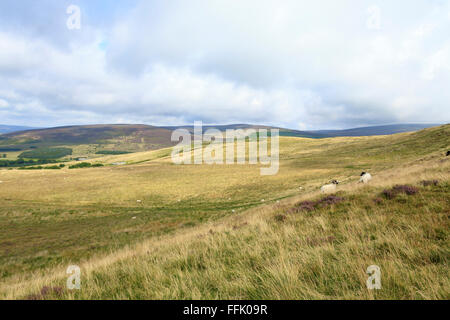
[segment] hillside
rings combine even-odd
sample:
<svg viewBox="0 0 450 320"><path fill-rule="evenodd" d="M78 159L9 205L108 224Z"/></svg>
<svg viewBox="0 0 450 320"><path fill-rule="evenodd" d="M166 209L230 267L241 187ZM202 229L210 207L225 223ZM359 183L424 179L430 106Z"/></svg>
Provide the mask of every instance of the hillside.
<svg viewBox="0 0 450 320"><path fill-rule="evenodd" d="M256 129L254 130L263 129L268 129L266 130L275 129L280 129L280 136L287 136L309 138L322 138L329 137L329 135L325 134L308 131L301 131L289 129L270 126L257 125L247 124L232 124L228 125L203 125L203 131L210 129L217 129L224 132L228 129L234 129L232 130L243 129L243 130L250 129ZM171 130L182 129L186 129L192 133L194 130L193 126L166 126L165 128Z"/></svg>
<svg viewBox="0 0 450 320"><path fill-rule="evenodd" d="M386 290L376 297L393 298L448 298L448 222L445 218L449 211L449 160L444 154L450 147L450 124L417 132L385 136L313 139L280 137L280 172L274 176L259 176L259 165L173 165L170 160L170 149L101 157L92 161L107 165L100 168L48 170L0 170L0 277L0 297L26 297L38 294L44 286L64 287L67 264L79 264L83 269L85 287L75 298L232 298L315 298L371 297L371 293L361 288L367 264L380 264L386 274ZM331 179L341 179L339 196L347 200L327 208L285 215L299 200L317 200L319 187ZM416 197L400 196L392 201L375 202L382 190L398 183L412 184L420 189ZM374 182L363 188L356 183L362 170L374 174ZM439 180L438 186L421 187L420 180ZM418 273L422 277L401 278L398 273ZM116 161L124 161L129 165L107 166ZM72 293L64 292L63 297L72 297Z"/></svg>
<svg viewBox="0 0 450 320"><path fill-rule="evenodd" d="M129 151L133 152L158 149L174 145L170 140L172 131L179 128L186 129L193 133L193 126L174 126L158 127L146 125L138 125L120 124L118 125L100 125L72 126L30 130L24 127L0 126L0 134L4 128L6 133L0 135L0 152L13 152L56 146L85 146L83 151L91 152L101 150ZM338 130L303 131L275 127L246 124L231 124L229 125L206 125L202 128L205 131L212 128L224 131L228 129L280 129L280 136L311 138L322 138L342 136L362 136L383 135L420 130L434 125L416 124L406 124L379 126Z"/></svg>
<svg viewBox="0 0 450 320"><path fill-rule="evenodd" d="M40 148L54 146L70 146L91 145L96 149L134 151L153 150L171 146L171 131L163 128L145 125L99 125L73 126L31 130L16 132L0 135L0 150L16 149L25 150L32 148Z"/></svg>
<svg viewBox="0 0 450 320"><path fill-rule="evenodd" d="M0 134L10 133L20 131L28 130L32 130L37 129L37 128L22 126L3 125L0 125Z"/></svg>
<svg viewBox="0 0 450 320"><path fill-rule="evenodd" d="M280 129L280 136L285 136L309 138L325 138L334 137L357 136L363 136L386 135L405 132L412 132L439 125L437 124L398 124L375 126L354 128L339 130L323 130L303 131L277 127L243 124L232 124L228 125L207 125L203 126L203 130L205 131L209 129L216 129L223 131L230 129ZM174 130L180 128L186 129L193 133L193 126L170 126L166 127L162 127L170 130Z"/></svg>
<svg viewBox="0 0 450 320"><path fill-rule="evenodd" d="M449 224L448 219L450 192L449 162L442 168L435 162L380 174L373 186L363 187L352 184L339 192L335 203L312 210L299 209L299 204L322 198L313 193L255 209L230 217L142 242L136 245L99 258L95 258L81 265L83 272L83 287L80 291L48 290L43 294L42 288L62 288L65 278L64 271L34 279L17 293L33 299L448 299L450 295L450 283L448 275L449 251L448 236ZM382 271L382 290L371 291L366 289L366 267L376 264ZM417 195L400 195L394 199L383 198L382 191L399 183L408 184L417 189ZM424 179L439 180L438 185L424 186L420 183Z"/></svg>
<svg viewBox="0 0 450 320"><path fill-rule="evenodd" d="M408 132L416 131L435 126L438 126L438 124L394 124L390 125L375 126L354 128L350 129L338 130L324 130L312 131L312 133L320 134L324 135L328 137L349 136L363 136L384 135L388 135L397 133Z"/></svg>

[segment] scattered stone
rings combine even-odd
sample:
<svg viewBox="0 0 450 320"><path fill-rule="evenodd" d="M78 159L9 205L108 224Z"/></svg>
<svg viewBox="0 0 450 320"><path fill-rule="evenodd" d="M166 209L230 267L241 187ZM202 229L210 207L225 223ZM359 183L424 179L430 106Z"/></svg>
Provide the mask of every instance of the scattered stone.
<svg viewBox="0 0 450 320"><path fill-rule="evenodd" d="M421 184L424 186L436 186L440 183L439 182L438 180L425 180L421 181Z"/></svg>

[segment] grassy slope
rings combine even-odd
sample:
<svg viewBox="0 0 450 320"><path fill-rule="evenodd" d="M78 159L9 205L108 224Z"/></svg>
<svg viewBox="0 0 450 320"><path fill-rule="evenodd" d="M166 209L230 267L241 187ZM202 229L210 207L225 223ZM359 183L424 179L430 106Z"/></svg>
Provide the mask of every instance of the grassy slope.
<svg viewBox="0 0 450 320"><path fill-rule="evenodd" d="M365 265L362 260L369 262L370 235L385 242L393 253L383 258L383 250L373 254L382 256L375 263L392 271L391 282L404 266L416 271L419 261L427 261L426 253L433 247L436 264L420 262L425 266L422 271L434 285L422 297L437 298L448 295L448 278L438 275L447 264L444 248L448 252L446 216L448 212L448 184L421 192L422 203L391 203L375 208L370 197L379 190L371 188L349 200L347 211L334 216L325 210L316 216L295 215L281 224L273 219L273 210L269 208L226 218L209 233L204 225L231 214L231 209L242 211L260 204L260 199L272 200L298 194L298 185L304 186L305 197L311 197L320 185L331 177L349 179L343 188L352 187L361 167L385 178L373 184L388 184L405 177L405 164L416 164L421 177L433 176L448 181L448 162L439 163L442 153L449 145L449 126L415 133L384 137L315 140L282 138L280 174L272 177L260 177L258 168L251 166L175 166L163 158L133 166L54 172L1 171L0 204L4 209L0 214L0 226L5 232L0 235L0 263L5 285L0 287L0 294L16 297L31 292L49 281L61 285L61 274L52 272L49 279L37 276L23 288L20 280L30 277L20 271L58 270L69 262L82 264L87 273L86 285L78 297L119 297L142 298L182 297L296 298L319 297L363 297L371 294L361 288ZM407 290L389 289L380 297L415 298L412 292L420 286L416 285ZM310 247L304 246L307 236L314 243L332 235L341 242ZM125 249L100 259L107 252L136 242L142 243L138 249ZM120 287L112 287L100 280L113 280L118 276L123 277ZM444 234L444 239L419 240L425 235ZM127 260L111 265L116 259L137 255L132 265ZM421 206L426 208L415 213L412 220L407 211ZM410 263L400 248L417 258ZM336 273L336 278L326 275L333 270L342 270L343 274ZM393 204L398 205L399 215L392 216ZM150 154L136 154L137 159L145 160ZM108 266L107 273L99 269L103 263ZM337 263L336 269L330 265L331 259ZM142 204L136 204L136 199L144 199ZM352 281L345 281L352 271ZM428 210L436 216L424 215ZM432 270L437 276L430 280ZM163 274L166 267L173 271ZM368 219L374 215L378 218L373 221ZM163 240L157 238L168 233ZM202 223L199 227L189 227Z"/></svg>
<svg viewBox="0 0 450 320"><path fill-rule="evenodd" d="M172 145L171 138L171 131L163 128L156 127L145 125L88 125L84 126L76 126L62 127L16 132L0 135L0 147L5 148L9 147L27 150L31 147L40 148L55 146L73 147L75 156L83 155L82 151L86 152L90 155L100 150L113 150L130 151L155 150ZM78 150L81 145L83 150Z"/></svg>

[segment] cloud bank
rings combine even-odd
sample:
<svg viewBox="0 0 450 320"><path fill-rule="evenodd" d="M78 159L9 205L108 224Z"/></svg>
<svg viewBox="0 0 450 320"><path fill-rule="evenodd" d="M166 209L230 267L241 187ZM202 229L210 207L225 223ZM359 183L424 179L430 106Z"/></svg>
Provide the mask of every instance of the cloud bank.
<svg viewBox="0 0 450 320"><path fill-rule="evenodd" d="M0 123L36 126L99 123L143 123L159 125L192 124L195 119L207 123L251 123L268 124L300 129L341 128L399 122L426 122L441 123L450 121L450 5L449 1L317 1L199 1L130 1L119 4L108 1L6 1L0 3ZM66 10L73 3L81 9L81 30L69 30L66 25L68 17Z"/></svg>

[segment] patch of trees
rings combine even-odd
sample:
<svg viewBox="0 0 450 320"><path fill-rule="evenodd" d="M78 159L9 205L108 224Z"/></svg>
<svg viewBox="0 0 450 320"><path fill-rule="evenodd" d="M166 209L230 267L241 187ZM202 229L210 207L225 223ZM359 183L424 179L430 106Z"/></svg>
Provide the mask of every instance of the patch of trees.
<svg viewBox="0 0 450 320"><path fill-rule="evenodd" d="M111 155L116 155L127 154L132 153L127 151L110 150L100 150L102 151L97 151L96 154Z"/></svg>
<svg viewBox="0 0 450 320"><path fill-rule="evenodd" d="M48 164L58 162L55 160L48 160L44 159L32 160L27 160L19 158L20 159L14 160L0 160L0 167L20 167L36 165Z"/></svg>
<svg viewBox="0 0 450 320"><path fill-rule="evenodd" d="M93 164L86 162L83 162L79 163L69 166L69 169L85 168L94 167L103 167L103 164L98 163L94 164Z"/></svg>
<svg viewBox="0 0 450 320"><path fill-rule="evenodd" d="M23 167L17 168L20 170L43 170L41 169L48 170L58 170L64 167L65 166L64 164L60 164L60 165L47 166L45 167L41 166Z"/></svg>
<svg viewBox="0 0 450 320"><path fill-rule="evenodd" d="M15 148L3 147L4 148L0 148L0 152L13 152L22 151L22 149Z"/></svg>
<svg viewBox="0 0 450 320"><path fill-rule="evenodd" d="M19 158L35 159L39 159L43 160L48 159L57 159L72 154L72 149L68 148L61 147L57 148L39 148L34 150L22 152L19 156Z"/></svg>

